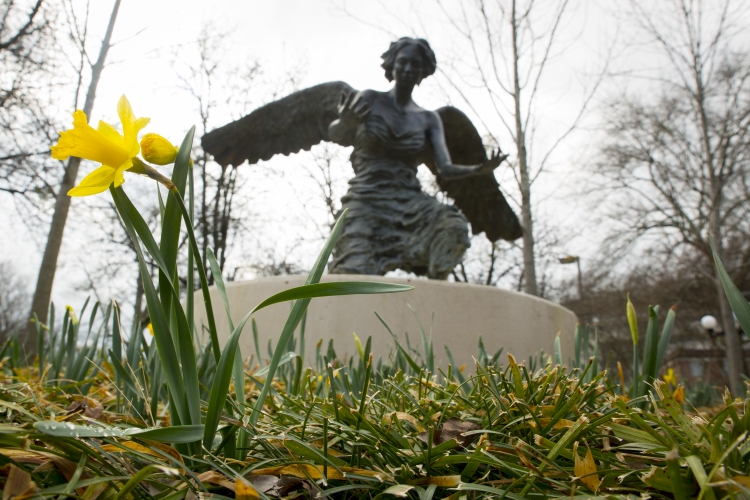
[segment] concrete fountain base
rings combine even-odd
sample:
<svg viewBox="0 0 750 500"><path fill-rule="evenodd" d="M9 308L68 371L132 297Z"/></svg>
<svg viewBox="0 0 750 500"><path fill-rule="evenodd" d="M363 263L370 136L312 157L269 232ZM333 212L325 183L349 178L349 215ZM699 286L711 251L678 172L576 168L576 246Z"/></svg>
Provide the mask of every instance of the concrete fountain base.
<svg viewBox="0 0 750 500"><path fill-rule="evenodd" d="M376 310L405 346L405 332L413 345L421 350L421 334L415 311L428 335L431 329L436 366L446 367L448 363L444 345L449 347L457 364L473 365L472 357L477 357L478 336L482 337L487 352L491 354L501 347L520 361L543 350L551 355L554 351L554 338L561 331L561 342L564 361L573 356L573 334L577 318L573 312L555 303L525 294L492 287L430 280L358 275L324 275L322 281L377 281L413 285L415 289L405 293L318 298L311 301L307 315L305 341L306 346L305 365L314 364L315 345L322 338L324 351L329 339L333 339L339 357L356 353L352 332L356 333L363 343L371 336L374 359L395 352L395 344L391 336L374 314ZM235 323L256 305L271 295L292 287L303 285L306 277L301 275L264 278L227 284L227 294ZM255 316L258 328L261 353L266 360L268 339L274 348L290 310L290 303L280 303L259 311ZM223 346L229 335L228 325L220 297L214 286L210 288L220 340ZM199 331L207 332L207 325L202 295L200 291L195 294L196 326ZM255 352L251 327L247 324L241 338L242 355L246 358Z"/></svg>

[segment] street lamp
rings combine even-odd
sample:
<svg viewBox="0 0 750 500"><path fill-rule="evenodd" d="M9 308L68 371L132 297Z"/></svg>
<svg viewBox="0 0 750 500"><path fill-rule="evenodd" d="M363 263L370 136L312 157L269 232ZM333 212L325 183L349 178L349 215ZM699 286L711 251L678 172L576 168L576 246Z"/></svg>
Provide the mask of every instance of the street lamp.
<svg viewBox="0 0 750 500"><path fill-rule="evenodd" d="M580 263L580 257L578 256L569 255L558 259L560 264L573 264L573 263L577 264L578 280L578 284L579 300L583 300L582 277Z"/></svg>
<svg viewBox="0 0 750 500"><path fill-rule="evenodd" d="M723 335L724 333L722 329L719 326L718 320L714 316L710 315L704 315L700 320L700 324L702 328L706 331L711 338L715 338Z"/></svg>

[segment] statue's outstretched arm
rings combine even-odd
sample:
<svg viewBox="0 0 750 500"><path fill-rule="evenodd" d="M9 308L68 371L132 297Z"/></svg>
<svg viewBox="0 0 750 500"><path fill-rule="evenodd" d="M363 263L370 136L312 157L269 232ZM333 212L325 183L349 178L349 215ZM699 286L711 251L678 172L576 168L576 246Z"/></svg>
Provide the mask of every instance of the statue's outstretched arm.
<svg viewBox="0 0 750 500"><path fill-rule="evenodd" d="M432 149L434 163L440 177L444 179L457 179L490 173L501 164L501 162L508 156L501 153L499 148L492 151L488 159L485 155L478 163L469 165L453 164L446 142L444 127L441 119L438 113L432 113L428 132Z"/></svg>
<svg viewBox="0 0 750 500"><path fill-rule="evenodd" d="M448 106L437 110L436 115L438 123L434 129L430 128L430 140L432 147L428 149L424 162L436 176L440 188L453 200L455 205L469 220L473 234L485 233L488 239L495 241L499 239L514 240L522 236L522 229L516 215L501 191L493 171L505 157L496 151L488 158L480 135L467 116L456 108Z"/></svg>

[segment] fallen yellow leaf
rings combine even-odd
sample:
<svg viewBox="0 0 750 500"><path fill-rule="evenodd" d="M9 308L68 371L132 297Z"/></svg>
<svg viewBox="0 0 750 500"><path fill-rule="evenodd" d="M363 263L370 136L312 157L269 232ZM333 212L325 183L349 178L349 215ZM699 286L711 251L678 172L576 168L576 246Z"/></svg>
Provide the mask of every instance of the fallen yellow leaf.
<svg viewBox="0 0 750 500"><path fill-rule="evenodd" d="M208 483L213 484L224 487L233 491L237 490L236 489L236 483L228 479L222 474L216 471L209 471L201 474L197 476L200 481L204 483Z"/></svg>
<svg viewBox="0 0 750 500"><path fill-rule="evenodd" d="M577 453L578 443L576 440L573 451L575 460L574 471L575 475L588 487L594 492L596 492L600 484L596 467L591 451L588 447L585 458L581 459Z"/></svg>
<svg viewBox="0 0 750 500"><path fill-rule="evenodd" d="M421 478L415 480L409 481L409 485L435 485L441 487L454 487L458 486L461 482L461 475L451 475L449 476L436 476Z"/></svg>
<svg viewBox="0 0 750 500"><path fill-rule="evenodd" d="M561 419L555 423L552 428L556 430L559 429L569 428L573 426L575 422L565 419ZM546 427L551 421L551 418L542 418L538 420L541 424L541 425ZM537 423L533 421L528 419L527 423L529 426L535 428Z"/></svg>
<svg viewBox="0 0 750 500"><path fill-rule="evenodd" d="M271 467L252 471L250 475L289 475L303 479L311 478L317 480L323 478L322 470L322 466L306 464L294 464L290 465ZM387 474L380 472L348 467L341 467L335 468L329 465L327 473L327 480L345 480L348 473L376 478L382 482L387 479L392 480Z"/></svg>
<svg viewBox="0 0 750 500"><path fill-rule="evenodd" d="M3 491L2 500L22 500L30 497L36 492L36 484L31 480L31 476L26 471L11 464L7 480Z"/></svg>
<svg viewBox="0 0 750 500"><path fill-rule="evenodd" d="M425 432L423 427L416 418L409 414L404 412L394 412L384 417L384 425L390 425L393 421L394 416L398 418L398 420L410 422L420 432Z"/></svg>
<svg viewBox="0 0 750 500"><path fill-rule="evenodd" d="M109 444L102 446L102 450L112 453L123 453L129 450L135 451L164 459L165 457L153 449L133 441L124 441L117 444ZM170 446L159 443L149 443L155 448L157 448L173 457L180 462L184 463L180 454L175 449Z"/></svg>
<svg viewBox="0 0 750 500"><path fill-rule="evenodd" d="M256 500L260 498L255 488L248 482L241 478L235 478L235 496L236 500Z"/></svg>

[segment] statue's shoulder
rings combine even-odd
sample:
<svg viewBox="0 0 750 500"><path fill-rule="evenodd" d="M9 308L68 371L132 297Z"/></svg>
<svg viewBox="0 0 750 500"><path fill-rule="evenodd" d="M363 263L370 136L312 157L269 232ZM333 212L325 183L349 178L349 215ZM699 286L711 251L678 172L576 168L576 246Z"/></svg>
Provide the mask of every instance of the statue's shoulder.
<svg viewBox="0 0 750 500"><path fill-rule="evenodd" d="M433 126L442 125L442 121L440 115L436 111L419 108L421 109L420 113L424 116L426 121Z"/></svg>
<svg viewBox="0 0 750 500"><path fill-rule="evenodd" d="M359 92L360 98L365 100L366 102L371 103L380 98L384 94L387 92L382 92L370 89L366 89Z"/></svg>

